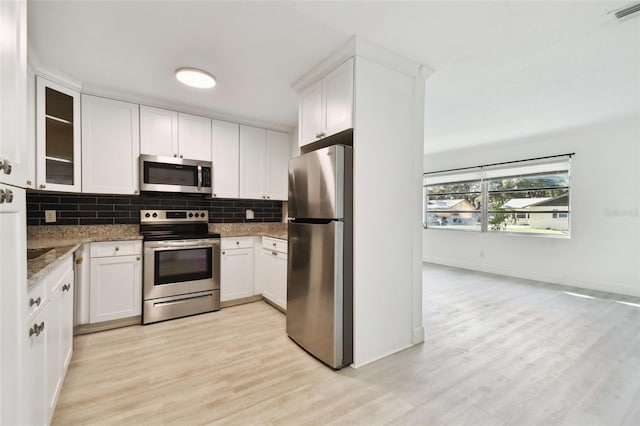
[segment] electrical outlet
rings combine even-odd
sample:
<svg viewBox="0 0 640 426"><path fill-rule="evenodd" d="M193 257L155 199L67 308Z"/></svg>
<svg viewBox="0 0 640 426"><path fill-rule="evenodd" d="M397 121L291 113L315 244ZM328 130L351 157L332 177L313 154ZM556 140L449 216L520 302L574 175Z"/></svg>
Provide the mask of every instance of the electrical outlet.
<svg viewBox="0 0 640 426"><path fill-rule="evenodd" d="M56 222L56 211L54 210L45 210L45 222L48 223L52 223Z"/></svg>
<svg viewBox="0 0 640 426"><path fill-rule="evenodd" d="M254 211L249 209L247 209L245 213L246 213L246 219L254 219Z"/></svg>

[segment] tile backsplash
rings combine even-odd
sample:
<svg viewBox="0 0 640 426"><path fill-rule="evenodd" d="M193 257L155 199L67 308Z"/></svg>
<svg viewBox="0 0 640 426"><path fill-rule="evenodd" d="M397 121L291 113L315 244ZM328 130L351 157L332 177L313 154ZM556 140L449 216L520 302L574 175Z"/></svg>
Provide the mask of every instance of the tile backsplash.
<svg viewBox="0 0 640 426"><path fill-rule="evenodd" d="M283 201L235 199L210 199L201 195L162 193L143 193L139 195L117 195L56 193L33 191L27 191L27 226L52 225L83 225L106 224L139 224L139 210L144 209L180 209L209 210L209 223L282 222ZM56 223L45 223L45 210L56 210ZM246 209L254 210L254 219L245 220Z"/></svg>

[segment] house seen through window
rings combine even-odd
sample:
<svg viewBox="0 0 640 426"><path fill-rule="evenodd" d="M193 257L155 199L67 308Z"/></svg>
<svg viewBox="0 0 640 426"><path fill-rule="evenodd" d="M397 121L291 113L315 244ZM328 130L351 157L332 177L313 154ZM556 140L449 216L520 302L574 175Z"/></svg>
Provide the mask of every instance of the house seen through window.
<svg viewBox="0 0 640 426"><path fill-rule="evenodd" d="M570 236L570 184L569 157L523 161L444 172L425 173L424 182L425 207L424 212L424 224L425 228L500 233L536 234L543 236Z"/></svg>

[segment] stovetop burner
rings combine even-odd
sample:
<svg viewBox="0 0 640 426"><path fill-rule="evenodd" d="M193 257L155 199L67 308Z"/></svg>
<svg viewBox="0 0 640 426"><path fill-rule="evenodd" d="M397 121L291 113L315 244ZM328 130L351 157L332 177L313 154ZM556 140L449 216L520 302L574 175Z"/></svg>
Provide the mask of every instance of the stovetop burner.
<svg viewBox="0 0 640 426"><path fill-rule="evenodd" d="M205 210L141 210L140 213L141 220L140 225L140 231L145 241L155 241L193 239L209 239L220 238L220 234L208 232L208 212Z"/></svg>

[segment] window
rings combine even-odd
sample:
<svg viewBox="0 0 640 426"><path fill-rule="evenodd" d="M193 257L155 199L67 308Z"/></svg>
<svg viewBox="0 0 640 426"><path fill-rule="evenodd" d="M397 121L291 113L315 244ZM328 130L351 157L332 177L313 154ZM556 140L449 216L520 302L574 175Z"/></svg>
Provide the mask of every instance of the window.
<svg viewBox="0 0 640 426"><path fill-rule="evenodd" d="M464 179L452 181L445 176L441 176L435 180L433 184L425 186L425 227L446 227L450 229L473 231L480 231L482 224L480 207L482 195L482 186L481 175L476 173L450 175L452 179Z"/></svg>
<svg viewBox="0 0 640 426"><path fill-rule="evenodd" d="M550 236L569 236L570 202L570 186L569 157L522 161L505 164L483 166L462 171L427 173L424 180L425 196L425 209L424 228L449 229L498 233L532 234Z"/></svg>

